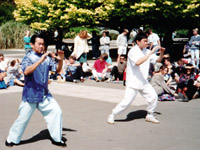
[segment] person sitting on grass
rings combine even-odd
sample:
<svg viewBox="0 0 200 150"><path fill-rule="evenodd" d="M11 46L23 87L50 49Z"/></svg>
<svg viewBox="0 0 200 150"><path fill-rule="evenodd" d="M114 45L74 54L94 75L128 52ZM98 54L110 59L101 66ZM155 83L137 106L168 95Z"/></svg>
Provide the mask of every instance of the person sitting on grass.
<svg viewBox="0 0 200 150"><path fill-rule="evenodd" d="M123 80L123 77L124 71L127 65L125 55L121 55L119 61L117 62L117 66L114 66L112 69L109 79L107 81L109 82L115 80L119 81L117 80Z"/></svg>
<svg viewBox="0 0 200 150"><path fill-rule="evenodd" d="M5 72L0 69L0 89L6 89L7 87L5 83L4 79L6 76L7 75L6 72Z"/></svg>
<svg viewBox="0 0 200 150"><path fill-rule="evenodd" d="M98 82L99 82L101 78L101 81L104 81L106 77L108 68L108 65L106 61L108 57L109 56L105 53L103 53L100 57L100 58L96 60L93 66L92 73L97 83Z"/></svg>
<svg viewBox="0 0 200 150"><path fill-rule="evenodd" d="M81 64L77 61L76 60L75 56L71 56L70 55L69 60L68 62L67 60L66 69L67 67L65 80L68 81L76 83L80 81L79 80L82 82L84 82L84 80L83 76L84 76Z"/></svg>
<svg viewBox="0 0 200 150"><path fill-rule="evenodd" d="M20 76L23 74L21 70L20 71L19 61L17 58L16 60L12 60L7 70L7 75L5 79L8 85L11 86L18 85L23 87L24 85L25 84L21 81Z"/></svg>
<svg viewBox="0 0 200 150"><path fill-rule="evenodd" d="M168 73L168 69L169 70L167 66L161 66L159 70L159 71L156 72L152 78L151 82L150 82L152 86L155 90L158 96L159 96L159 100L163 101L164 100L175 100L175 96L178 97L178 96L175 92L174 90L170 89L170 88L166 83L163 76Z"/></svg>
<svg viewBox="0 0 200 150"><path fill-rule="evenodd" d="M194 71L194 66L192 64L188 64L185 66L185 70L184 73L181 74L179 78L179 81L177 87L177 92L179 96L180 99L181 97L182 101L187 101L189 100L187 94L189 89L193 86L195 78Z"/></svg>
<svg viewBox="0 0 200 150"><path fill-rule="evenodd" d="M7 59L5 59L4 54L0 53L0 69L5 72L7 71L8 65L9 60Z"/></svg>

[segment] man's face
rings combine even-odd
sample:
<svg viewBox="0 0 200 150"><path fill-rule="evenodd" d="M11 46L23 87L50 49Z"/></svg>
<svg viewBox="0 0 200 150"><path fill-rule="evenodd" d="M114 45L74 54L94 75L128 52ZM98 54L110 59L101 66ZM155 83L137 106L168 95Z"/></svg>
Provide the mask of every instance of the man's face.
<svg viewBox="0 0 200 150"><path fill-rule="evenodd" d="M198 33L195 29L193 32L194 35L197 35Z"/></svg>
<svg viewBox="0 0 200 150"><path fill-rule="evenodd" d="M138 46L142 49L146 48L148 45L148 41L145 37L144 39L141 39L141 41L136 41Z"/></svg>
<svg viewBox="0 0 200 150"><path fill-rule="evenodd" d="M166 58L164 61L164 63L166 66L170 65L170 60L169 62Z"/></svg>
<svg viewBox="0 0 200 150"><path fill-rule="evenodd" d="M40 38L36 38L35 40L35 44L31 44L32 47L34 52L39 53L43 53L45 49L44 40L45 39Z"/></svg>
<svg viewBox="0 0 200 150"><path fill-rule="evenodd" d="M126 60L125 59L124 57L120 57L120 63L122 63Z"/></svg>

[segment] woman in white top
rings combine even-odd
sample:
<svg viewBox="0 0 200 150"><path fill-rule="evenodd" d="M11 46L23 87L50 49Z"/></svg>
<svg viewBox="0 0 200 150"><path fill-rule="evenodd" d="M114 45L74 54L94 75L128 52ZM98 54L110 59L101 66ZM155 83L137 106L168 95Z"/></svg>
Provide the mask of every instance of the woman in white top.
<svg viewBox="0 0 200 150"><path fill-rule="evenodd" d="M76 36L74 40L74 49L73 53L77 60L81 63L87 62L87 54L89 51L88 42L87 40L93 37L88 33L86 33L88 32L84 30L80 32L79 35Z"/></svg>

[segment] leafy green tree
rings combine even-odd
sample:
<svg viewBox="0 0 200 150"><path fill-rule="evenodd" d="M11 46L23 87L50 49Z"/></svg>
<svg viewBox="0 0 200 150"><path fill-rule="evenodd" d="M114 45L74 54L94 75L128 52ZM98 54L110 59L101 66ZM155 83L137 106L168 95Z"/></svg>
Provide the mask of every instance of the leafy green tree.
<svg viewBox="0 0 200 150"><path fill-rule="evenodd" d="M107 20L110 13L114 8L114 4L115 0L105 0L107 1L101 0L56 0L15 0L16 6L17 4L17 9L14 13L14 15L17 21L21 21L27 24L30 24L31 27L35 29L42 30L46 30L54 28L66 28L74 26L85 25L94 25L98 24L103 20Z"/></svg>
<svg viewBox="0 0 200 150"><path fill-rule="evenodd" d="M10 20L14 20L13 14L12 14L15 8L14 3L12 1L4 0L5 1L1 1L0 4L0 26L4 23Z"/></svg>
<svg viewBox="0 0 200 150"><path fill-rule="evenodd" d="M113 27L113 28L124 27L131 28L141 26L149 26L153 28L160 29L163 33L167 30L173 31L174 29L191 28L195 27L200 25L199 13L200 11L200 5L199 0L163 0L138 0L134 1L130 0L126 0L123 4L121 3L117 3L115 4L115 8L110 16L109 21Z"/></svg>
<svg viewBox="0 0 200 150"><path fill-rule="evenodd" d="M16 5L18 9L14 12L14 16L17 21L21 21L29 24L32 28L40 30L45 30L57 28L67 28L75 26L104 26L113 28L118 30L125 27L130 29L136 27L142 26L155 28L161 32L172 31L175 29L189 28L190 29L200 25L199 15L200 9L200 5L199 0L133 0L67 0L15 0Z"/></svg>

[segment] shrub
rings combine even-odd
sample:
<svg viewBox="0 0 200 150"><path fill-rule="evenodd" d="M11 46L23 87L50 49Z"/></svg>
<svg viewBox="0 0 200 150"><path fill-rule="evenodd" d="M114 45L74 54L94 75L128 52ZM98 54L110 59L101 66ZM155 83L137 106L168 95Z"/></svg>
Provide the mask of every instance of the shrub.
<svg viewBox="0 0 200 150"><path fill-rule="evenodd" d="M22 48L24 47L24 43L23 38L25 36L25 32L28 30L30 30L29 26L25 25L25 24L13 21L10 21L4 24L0 27L0 44L1 42L0 48L6 49L11 48Z"/></svg>
<svg viewBox="0 0 200 150"><path fill-rule="evenodd" d="M109 35L111 39L112 40L116 40L119 34L111 33L109 33Z"/></svg>
<svg viewBox="0 0 200 150"><path fill-rule="evenodd" d="M184 29L180 30L177 30L176 32L176 36L174 37L179 38L183 38L188 37L189 31L188 29Z"/></svg>

